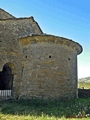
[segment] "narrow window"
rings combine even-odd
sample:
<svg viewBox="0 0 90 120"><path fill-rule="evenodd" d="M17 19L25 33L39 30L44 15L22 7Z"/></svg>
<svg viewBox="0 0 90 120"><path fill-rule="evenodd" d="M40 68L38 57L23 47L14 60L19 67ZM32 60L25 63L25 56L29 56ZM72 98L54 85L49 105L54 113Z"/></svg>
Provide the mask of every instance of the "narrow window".
<svg viewBox="0 0 90 120"><path fill-rule="evenodd" d="M67 59L70 61L70 58Z"/></svg>
<svg viewBox="0 0 90 120"><path fill-rule="evenodd" d="M24 57L27 58L27 55Z"/></svg>
<svg viewBox="0 0 90 120"><path fill-rule="evenodd" d="M49 58L51 58L51 55L49 55Z"/></svg>

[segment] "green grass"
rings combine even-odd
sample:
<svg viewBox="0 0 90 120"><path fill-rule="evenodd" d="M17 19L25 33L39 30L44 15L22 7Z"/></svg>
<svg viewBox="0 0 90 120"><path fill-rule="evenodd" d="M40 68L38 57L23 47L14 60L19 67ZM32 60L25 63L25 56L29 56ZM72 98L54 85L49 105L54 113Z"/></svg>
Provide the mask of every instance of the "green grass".
<svg viewBox="0 0 90 120"><path fill-rule="evenodd" d="M78 84L79 88L83 88L84 86L84 89L90 89L90 83L80 82L79 81L79 86Z"/></svg>
<svg viewBox="0 0 90 120"><path fill-rule="evenodd" d="M66 100L58 101L54 100L50 100L46 101L33 99L31 100L12 100L4 101L0 101L0 120L66 120L66 117L69 116L77 116L79 113L79 116L84 116L88 115L88 119L87 117L86 120L89 120L90 118L90 98L88 99L80 99ZM82 118L84 119L86 118ZM72 120L74 120L73 118Z"/></svg>

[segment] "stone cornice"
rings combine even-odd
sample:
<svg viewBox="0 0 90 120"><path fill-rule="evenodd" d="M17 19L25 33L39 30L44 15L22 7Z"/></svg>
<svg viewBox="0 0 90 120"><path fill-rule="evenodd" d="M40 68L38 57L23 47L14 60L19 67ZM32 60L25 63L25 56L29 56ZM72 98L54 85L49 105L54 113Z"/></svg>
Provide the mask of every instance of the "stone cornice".
<svg viewBox="0 0 90 120"><path fill-rule="evenodd" d="M28 36L23 38L19 38L19 41L25 46L30 45L28 44L39 43L43 42L46 43L53 43L57 44L66 45L68 47L70 47L74 49L77 53L77 55L81 53L83 49L82 50L82 46L78 43L66 38L56 36L52 35L43 34L41 35L36 35Z"/></svg>

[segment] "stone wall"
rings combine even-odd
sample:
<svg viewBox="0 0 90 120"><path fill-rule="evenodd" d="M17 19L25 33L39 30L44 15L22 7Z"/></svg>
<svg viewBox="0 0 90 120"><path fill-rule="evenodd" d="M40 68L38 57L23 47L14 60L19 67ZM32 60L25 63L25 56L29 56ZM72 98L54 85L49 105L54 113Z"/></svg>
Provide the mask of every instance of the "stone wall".
<svg viewBox="0 0 90 120"><path fill-rule="evenodd" d="M90 89L78 89L78 97L81 98L90 98Z"/></svg>
<svg viewBox="0 0 90 120"><path fill-rule="evenodd" d="M54 98L54 99L65 98L63 97L68 98L77 97L77 54L78 54L82 51L81 47L77 44L73 42L60 37L43 35L44 36L33 36L19 39L20 48L22 49L22 79L20 89L20 96L23 97L31 98L33 97L45 99Z"/></svg>
<svg viewBox="0 0 90 120"><path fill-rule="evenodd" d="M22 57L21 59L22 52L19 46L18 42L18 38L28 36L32 34L32 33L35 34L42 34L42 31L39 26L37 22L34 21L33 17L29 17L31 18L19 18L15 19L17 18L11 19L4 19L0 20L0 71L2 71L4 66L4 65L8 63L13 64L14 68L13 71L12 69L14 75L13 86L13 91L18 92L17 94L19 94L19 85L21 78L21 72L22 68L21 70L22 64L21 66Z"/></svg>
<svg viewBox="0 0 90 120"><path fill-rule="evenodd" d="M4 63L12 61L19 61L16 59L20 59L20 57L19 57L21 53L20 54L20 49L18 45L18 38L28 36L33 33L41 34L42 32L40 28L39 28L37 23L34 21L32 17L30 18L20 19L0 20L0 64L2 65L2 63ZM1 67L0 65L0 71L2 68L2 66Z"/></svg>

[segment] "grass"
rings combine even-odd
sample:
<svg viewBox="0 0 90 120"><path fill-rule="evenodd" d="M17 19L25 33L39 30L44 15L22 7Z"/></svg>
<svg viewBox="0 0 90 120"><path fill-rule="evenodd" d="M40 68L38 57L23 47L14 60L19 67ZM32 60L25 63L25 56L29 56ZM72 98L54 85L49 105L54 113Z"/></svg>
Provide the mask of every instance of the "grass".
<svg viewBox="0 0 90 120"><path fill-rule="evenodd" d="M89 115L88 116L87 118L82 118L88 120L90 119L90 98L86 99L82 99L78 98L80 99L64 100L60 101L54 100L48 100L46 101L33 99L31 100L9 100L5 101L5 100L0 102L0 120L66 120L67 115L68 117L73 116L85 116ZM69 120L69 118L67 119ZM73 118L72 120L74 120Z"/></svg>
<svg viewBox="0 0 90 120"><path fill-rule="evenodd" d="M79 88L90 89L90 83L80 82L79 83Z"/></svg>

